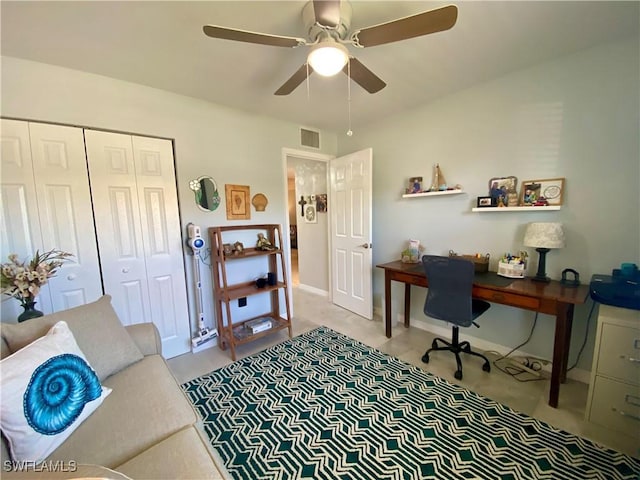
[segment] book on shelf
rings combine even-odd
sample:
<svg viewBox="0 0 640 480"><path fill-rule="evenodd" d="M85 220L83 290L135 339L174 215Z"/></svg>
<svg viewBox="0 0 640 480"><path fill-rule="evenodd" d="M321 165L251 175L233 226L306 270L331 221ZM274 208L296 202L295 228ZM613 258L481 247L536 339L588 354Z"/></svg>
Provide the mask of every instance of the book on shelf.
<svg viewBox="0 0 640 480"><path fill-rule="evenodd" d="M268 330L272 327L272 322L270 317L263 317L256 319L252 320L245 323L245 328L251 331L253 334Z"/></svg>

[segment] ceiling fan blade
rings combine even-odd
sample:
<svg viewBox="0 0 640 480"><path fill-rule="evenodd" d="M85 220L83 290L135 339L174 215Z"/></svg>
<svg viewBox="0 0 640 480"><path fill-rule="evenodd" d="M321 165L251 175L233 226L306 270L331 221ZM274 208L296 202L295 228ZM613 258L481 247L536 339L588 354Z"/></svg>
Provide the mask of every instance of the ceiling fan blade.
<svg viewBox="0 0 640 480"><path fill-rule="evenodd" d="M349 67L350 69L350 78L371 94L378 92L386 86L386 83L377 76L366 67L360 61L353 57L350 57L349 63L343 68L343 72L349 76Z"/></svg>
<svg viewBox="0 0 640 480"><path fill-rule="evenodd" d="M351 39L355 45L363 47L368 47L385 44L408 39L450 29L456 24L458 10L455 5L447 6L389 22L359 30L352 34Z"/></svg>
<svg viewBox="0 0 640 480"><path fill-rule="evenodd" d="M313 68L309 65L307 70L307 66L306 62L273 94L278 95L287 95L293 92L307 77L307 72L308 70L309 75L313 72Z"/></svg>
<svg viewBox="0 0 640 480"><path fill-rule="evenodd" d="M322 26L334 28L338 26L340 22L340 0L313 0L313 5L316 21Z"/></svg>
<svg viewBox="0 0 640 480"><path fill-rule="evenodd" d="M274 35L254 32L211 25L206 25L202 28L204 32L208 37L265 45L283 47L295 47L305 45L306 41L300 38Z"/></svg>

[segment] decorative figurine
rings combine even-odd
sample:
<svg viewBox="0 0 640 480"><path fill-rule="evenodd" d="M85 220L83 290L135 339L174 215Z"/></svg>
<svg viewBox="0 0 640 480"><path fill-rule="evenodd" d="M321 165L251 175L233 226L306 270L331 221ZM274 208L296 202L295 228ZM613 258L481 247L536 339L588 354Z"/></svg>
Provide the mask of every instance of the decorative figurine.
<svg viewBox="0 0 640 480"><path fill-rule="evenodd" d="M258 239L256 247L258 250L269 251L277 250L277 248L271 244L271 242L265 237L263 233L258 233Z"/></svg>

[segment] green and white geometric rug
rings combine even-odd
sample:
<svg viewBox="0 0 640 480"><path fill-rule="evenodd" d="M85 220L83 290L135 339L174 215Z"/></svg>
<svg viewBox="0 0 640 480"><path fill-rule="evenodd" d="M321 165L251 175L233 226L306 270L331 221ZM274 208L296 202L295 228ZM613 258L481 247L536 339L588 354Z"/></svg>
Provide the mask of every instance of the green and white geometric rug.
<svg viewBox="0 0 640 480"><path fill-rule="evenodd" d="M210 441L232 478L249 480L310 478L315 479L557 479L639 479L640 461L548 425L460 387L325 327L321 327L226 366L183 385L184 390L202 417Z"/></svg>

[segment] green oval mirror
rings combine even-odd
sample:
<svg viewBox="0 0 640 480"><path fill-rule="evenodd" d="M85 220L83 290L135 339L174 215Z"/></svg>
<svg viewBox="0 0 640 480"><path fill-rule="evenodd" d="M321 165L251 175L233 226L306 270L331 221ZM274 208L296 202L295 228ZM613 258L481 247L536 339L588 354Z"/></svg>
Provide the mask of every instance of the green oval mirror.
<svg viewBox="0 0 640 480"><path fill-rule="evenodd" d="M189 182L189 187L194 193L195 201L199 208L206 211L212 211L216 210L220 203L220 198L216 184L212 177L207 176L203 176Z"/></svg>

